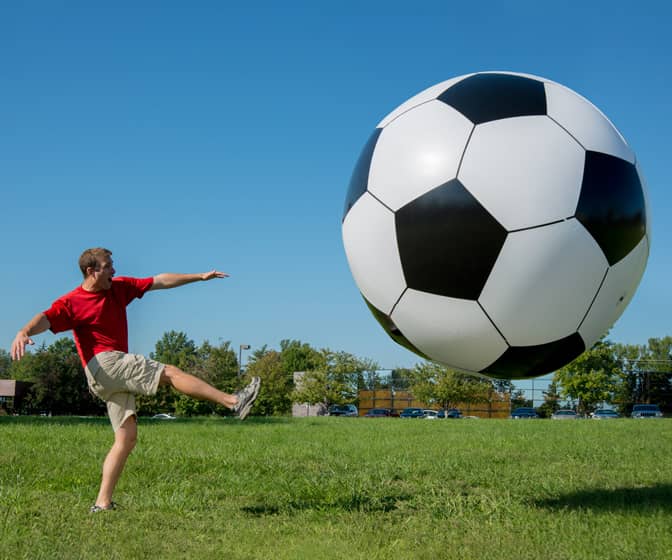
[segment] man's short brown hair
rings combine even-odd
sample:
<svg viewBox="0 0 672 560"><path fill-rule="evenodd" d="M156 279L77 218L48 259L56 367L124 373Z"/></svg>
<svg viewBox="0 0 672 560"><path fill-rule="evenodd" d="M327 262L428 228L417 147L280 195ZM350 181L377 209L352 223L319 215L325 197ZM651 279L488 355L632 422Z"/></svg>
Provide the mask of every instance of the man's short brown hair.
<svg viewBox="0 0 672 560"><path fill-rule="evenodd" d="M79 267L84 277L86 278L86 271L88 267L96 268L100 262L110 257L113 253L109 250L104 248L99 247L95 248L86 249L81 255L79 259Z"/></svg>

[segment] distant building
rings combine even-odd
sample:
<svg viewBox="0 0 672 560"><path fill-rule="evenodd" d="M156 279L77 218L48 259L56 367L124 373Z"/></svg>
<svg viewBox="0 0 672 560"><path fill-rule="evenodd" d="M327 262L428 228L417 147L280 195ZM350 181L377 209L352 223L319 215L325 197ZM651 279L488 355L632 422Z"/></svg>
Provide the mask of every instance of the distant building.
<svg viewBox="0 0 672 560"><path fill-rule="evenodd" d="M9 413L13 413L21 409L22 402L32 384L33 383L13 380L0 380L0 409L4 410Z"/></svg>

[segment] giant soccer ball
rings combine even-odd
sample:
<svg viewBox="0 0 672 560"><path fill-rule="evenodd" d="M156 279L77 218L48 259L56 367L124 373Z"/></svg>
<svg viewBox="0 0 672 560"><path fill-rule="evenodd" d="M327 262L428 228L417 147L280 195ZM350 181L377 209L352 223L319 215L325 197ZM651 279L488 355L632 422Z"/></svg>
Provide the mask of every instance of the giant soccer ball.
<svg viewBox="0 0 672 560"><path fill-rule="evenodd" d="M628 305L644 272L649 252L650 232L646 190L634 153L608 119L590 102L560 84L534 76L499 71L461 76L430 87L402 104L379 123L361 152L348 189L342 226L344 246L354 279L375 318L395 341L421 356L456 369L507 379L534 377L554 370L574 359L606 333Z"/></svg>

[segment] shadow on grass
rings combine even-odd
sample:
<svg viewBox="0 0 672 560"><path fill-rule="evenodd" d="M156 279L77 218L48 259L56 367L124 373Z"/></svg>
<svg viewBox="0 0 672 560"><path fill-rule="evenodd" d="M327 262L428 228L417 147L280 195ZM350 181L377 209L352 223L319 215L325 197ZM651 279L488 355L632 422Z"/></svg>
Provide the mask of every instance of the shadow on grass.
<svg viewBox="0 0 672 560"><path fill-rule="evenodd" d="M617 510L639 512L644 513L651 510L658 510L662 509L668 512L672 512L672 484L661 484L652 486L637 488L598 489L584 490L564 495L557 498L541 500L534 502L537 507L555 510L562 509L577 509L615 511Z"/></svg>
<svg viewBox="0 0 672 560"><path fill-rule="evenodd" d="M258 517L282 514L294 514L309 510L327 512L351 512L370 513L389 512L398 508L400 502L410 499L409 495L390 495L375 497L356 495L332 501L318 500L292 500L280 505L269 503L259 503L241 508L243 512Z"/></svg>

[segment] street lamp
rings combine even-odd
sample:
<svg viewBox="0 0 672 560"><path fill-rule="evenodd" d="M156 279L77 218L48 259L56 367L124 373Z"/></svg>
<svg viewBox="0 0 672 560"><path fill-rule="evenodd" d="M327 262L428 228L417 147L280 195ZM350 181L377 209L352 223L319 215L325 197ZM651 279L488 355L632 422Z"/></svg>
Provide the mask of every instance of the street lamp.
<svg viewBox="0 0 672 560"><path fill-rule="evenodd" d="M252 347L248 344L241 344L239 347L239 377L242 376L242 351L244 350L248 350Z"/></svg>

